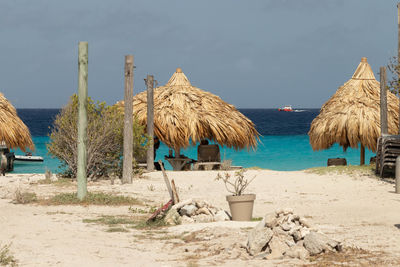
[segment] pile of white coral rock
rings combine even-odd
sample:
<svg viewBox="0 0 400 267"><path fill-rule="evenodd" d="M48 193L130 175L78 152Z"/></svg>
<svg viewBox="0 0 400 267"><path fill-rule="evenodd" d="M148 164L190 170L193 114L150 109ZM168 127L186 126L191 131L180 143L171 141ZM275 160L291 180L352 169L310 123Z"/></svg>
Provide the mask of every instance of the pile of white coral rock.
<svg viewBox="0 0 400 267"><path fill-rule="evenodd" d="M171 225L192 223L207 222L223 221L227 221L231 219L228 213L222 209L213 206L207 202L203 200L193 199L188 199L180 202L171 207L171 208L167 213L164 219L166 223Z"/></svg>
<svg viewBox="0 0 400 267"><path fill-rule="evenodd" d="M343 248L340 243L329 238L320 232L312 228L310 224L305 217L301 217L294 214L292 209L279 209L272 213L267 213L260 222L249 234L246 248L249 254L258 258L273 259L291 258L306 259L311 255L315 255L327 251L339 251Z"/></svg>

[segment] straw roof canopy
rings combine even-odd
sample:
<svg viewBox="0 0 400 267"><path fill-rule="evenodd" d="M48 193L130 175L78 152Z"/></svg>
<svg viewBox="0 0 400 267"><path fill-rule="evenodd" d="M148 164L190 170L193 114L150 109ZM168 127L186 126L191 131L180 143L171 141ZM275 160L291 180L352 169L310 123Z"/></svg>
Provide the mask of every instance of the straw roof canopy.
<svg viewBox="0 0 400 267"><path fill-rule="evenodd" d="M362 59L351 79L338 89L334 95L323 105L318 116L312 122L310 130L308 133L313 150L327 149L337 142L345 151L348 147L357 148L359 143L372 151L376 151L377 138L381 135L380 124L380 83L376 80L372 70L365 57ZM388 114L388 128L389 134L397 134L398 130L399 104L399 100L394 94L389 91L387 92Z"/></svg>
<svg viewBox="0 0 400 267"><path fill-rule="evenodd" d="M28 128L22 121L18 116L16 110L8 100L4 96L1 92L0 94L0 143L5 142L8 148L12 148L11 149L19 147L21 150L25 151L26 147L34 151L34 145L32 141L30 133Z"/></svg>
<svg viewBox="0 0 400 267"><path fill-rule="evenodd" d="M190 140L194 143L203 139L208 139L235 149L251 148L255 149L257 145L257 141L259 134L255 128L254 123L237 110L234 106L223 101L220 97L192 86L188 79L179 67L166 84L154 89L154 134L165 144L169 147L176 149L185 148L190 145ZM133 106L134 113L141 124L146 125L147 121L147 92L145 91L138 94L134 97ZM123 100L117 103L123 112Z"/></svg>

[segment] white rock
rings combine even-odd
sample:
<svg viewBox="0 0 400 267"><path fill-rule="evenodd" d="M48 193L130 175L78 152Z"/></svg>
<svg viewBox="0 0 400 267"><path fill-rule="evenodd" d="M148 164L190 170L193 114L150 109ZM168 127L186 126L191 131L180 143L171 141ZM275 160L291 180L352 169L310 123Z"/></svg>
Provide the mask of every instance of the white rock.
<svg viewBox="0 0 400 267"><path fill-rule="evenodd" d="M271 252L267 257L268 260L277 259L278 259L282 258L284 253L289 249L289 247L284 240L283 240L277 236L273 236L268 245L271 251Z"/></svg>
<svg viewBox="0 0 400 267"><path fill-rule="evenodd" d="M266 245L271 239L273 237L273 233L271 229L264 227L257 227L257 226L251 230L248 236L247 247L247 249L250 255L255 255L259 254Z"/></svg>
<svg viewBox="0 0 400 267"><path fill-rule="evenodd" d="M308 234L310 233L310 230L304 227L303 226L300 230L301 239L302 238L303 238Z"/></svg>
<svg viewBox="0 0 400 267"><path fill-rule="evenodd" d="M301 225L306 226L304 227L312 228L312 226L310 222L304 217L300 217L299 221Z"/></svg>
<svg viewBox="0 0 400 267"><path fill-rule="evenodd" d="M293 209L289 208L284 208L283 210L283 214L286 215L293 214Z"/></svg>
<svg viewBox="0 0 400 267"><path fill-rule="evenodd" d="M217 212L214 216L214 221L229 221L230 219L228 215L224 210L221 210Z"/></svg>
<svg viewBox="0 0 400 267"><path fill-rule="evenodd" d="M213 221L213 217L208 215L202 214L198 214L200 215L196 215L192 217L196 223L197 222L202 223L211 222Z"/></svg>
<svg viewBox="0 0 400 267"><path fill-rule="evenodd" d="M278 210L277 208L275 212L278 216L283 213L283 209L281 208L278 208Z"/></svg>
<svg viewBox="0 0 400 267"><path fill-rule="evenodd" d="M304 237L304 246L310 253L310 255L315 255L320 253L323 252L336 249L336 248L339 244L340 243L336 241L331 239L324 235L316 232L310 232L310 234L309 234Z"/></svg>
<svg viewBox="0 0 400 267"><path fill-rule="evenodd" d="M205 207L204 207L197 209L195 212L196 215L201 214L211 215L210 211Z"/></svg>
<svg viewBox="0 0 400 267"><path fill-rule="evenodd" d="M197 208L195 205L191 204L187 205L186 205L182 207L179 211L180 215L186 215L190 217L190 216L195 215Z"/></svg>
<svg viewBox="0 0 400 267"><path fill-rule="evenodd" d="M301 245L302 246L295 245L297 246L292 247L286 251L284 255L287 257L291 258L295 258L303 260L305 260L309 258L309 252Z"/></svg>
<svg viewBox="0 0 400 267"><path fill-rule="evenodd" d="M181 224L181 218L177 211L174 209L170 209L167 213L164 219L165 223L169 225L176 225Z"/></svg>
<svg viewBox="0 0 400 267"><path fill-rule="evenodd" d="M292 229L296 227L296 225L294 223L290 222L286 222L281 224L281 228L286 231L290 231Z"/></svg>
<svg viewBox="0 0 400 267"><path fill-rule="evenodd" d="M264 216L264 218L265 226L271 228L271 229L275 227L278 223L277 217L275 212L271 213L269 213Z"/></svg>
<svg viewBox="0 0 400 267"><path fill-rule="evenodd" d="M206 205L205 201L201 200L195 200L195 205L200 209L206 206Z"/></svg>
<svg viewBox="0 0 400 267"><path fill-rule="evenodd" d="M192 204L193 200L194 199L187 199L183 201L181 201L172 206L171 208L177 210L181 209L183 206L187 205Z"/></svg>

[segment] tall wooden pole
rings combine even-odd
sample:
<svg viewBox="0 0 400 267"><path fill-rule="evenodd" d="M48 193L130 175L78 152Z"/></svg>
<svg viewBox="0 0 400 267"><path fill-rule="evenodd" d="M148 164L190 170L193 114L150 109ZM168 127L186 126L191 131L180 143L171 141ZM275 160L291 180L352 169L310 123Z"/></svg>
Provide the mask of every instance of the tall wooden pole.
<svg viewBox="0 0 400 267"><path fill-rule="evenodd" d="M147 75L146 83L147 89L147 133L150 139L150 140L154 141L153 137L154 135L154 94L153 90L154 78L152 75ZM147 170L149 171L153 171L154 169L154 146L152 145L148 147L147 154Z"/></svg>
<svg viewBox="0 0 400 267"><path fill-rule="evenodd" d="M380 111L381 131L381 135L389 134L388 133L388 129L387 108L387 98L386 77L386 67L380 67Z"/></svg>
<svg viewBox="0 0 400 267"><path fill-rule="evenodd" d="M397 83L399 86L400 78L400 43L400 3L397 4L398 14L398 55L397 57L398 61L398 65L396 69L397 70L398 78L398 83ZM399 129L398 133L400 134L400 103L399 105L399 119L398 123L399 125ZM399 99L400 97L400 88L396 88L398 89Z"/></svg>
<svg viewBox="0 0 400 267"><path fill-rule="evenodd" d="M87 192L87 178L86 174L87 158L86 143L87 145L87 109L88 87L88 42L79 42L78 63L78 117L78 146L77 173L77 195L78 199L82 200L86 196Z"/></svg>
<svg viewBox="0 0 400 267"><path fill-rule="evenodd" d="M126 55L125 58L125 74L124 97L124 136L123 147L124 145L123 154L123 174L122 183L132 183L132 174L133 170L132 166L133 150L133 69L134 59L133 55Z"/></svg>

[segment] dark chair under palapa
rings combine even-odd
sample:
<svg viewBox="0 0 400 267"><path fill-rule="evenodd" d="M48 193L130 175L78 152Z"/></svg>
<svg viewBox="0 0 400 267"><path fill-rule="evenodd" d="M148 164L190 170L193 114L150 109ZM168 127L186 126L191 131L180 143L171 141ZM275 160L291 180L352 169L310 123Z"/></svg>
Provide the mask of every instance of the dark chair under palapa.
<svg viewBox="0 0 400 267"><path fill-rule="evenodd" d="M396 159L400 154L400 135L383 135L378 138L377 144L376 157L376 165L375 172L381 176L379 177L383 177L385 168L394 168L396 165Z"/></svg>
<svg viewBox="0 0 400 267"><path fill-rule="evenodd" d="M193 165L193 169L196 170L204 169L205 170L220 169L221 163L220 150L218 145L216 144L212 144L214 145L199 145L198 148L197 160Z"/></svg>

